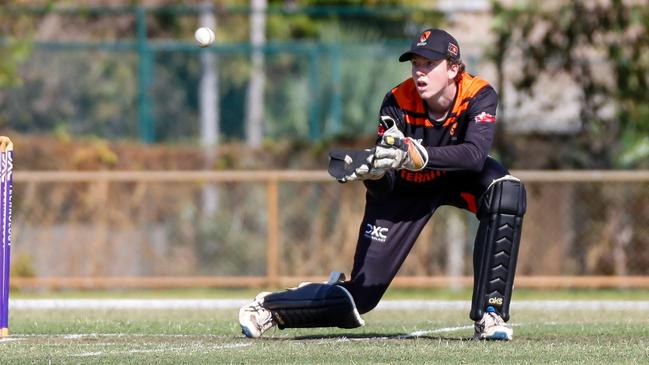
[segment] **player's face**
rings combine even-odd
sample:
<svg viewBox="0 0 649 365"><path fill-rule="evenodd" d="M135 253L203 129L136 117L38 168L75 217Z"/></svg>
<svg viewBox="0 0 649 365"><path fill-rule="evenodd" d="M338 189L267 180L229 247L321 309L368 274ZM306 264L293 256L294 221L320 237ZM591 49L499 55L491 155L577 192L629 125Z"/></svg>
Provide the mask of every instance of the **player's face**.
<svg viewBox="0 0 649 365"><path fill-rule="evenodd" d="M421 98L426 100L440 94L449 83L449 74L448 63L446 59L433 60L420 56L416 55L411 59L412 73L412 78L415 83L417 91Z"/></svg>

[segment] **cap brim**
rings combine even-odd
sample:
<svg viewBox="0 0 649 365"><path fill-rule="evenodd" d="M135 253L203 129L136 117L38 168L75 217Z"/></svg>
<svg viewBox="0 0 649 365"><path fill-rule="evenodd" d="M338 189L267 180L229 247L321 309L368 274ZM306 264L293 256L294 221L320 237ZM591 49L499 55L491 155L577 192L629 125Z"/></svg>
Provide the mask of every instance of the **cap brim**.
<svg viewBox="0 0 649 365"><path fill-rule="evenodd" d="M406 52L399 57L399 62L403 62L411 60L415 55L421 56L431 60L436 60L446 58L448 55L427 49L417 49Z"/></svg>

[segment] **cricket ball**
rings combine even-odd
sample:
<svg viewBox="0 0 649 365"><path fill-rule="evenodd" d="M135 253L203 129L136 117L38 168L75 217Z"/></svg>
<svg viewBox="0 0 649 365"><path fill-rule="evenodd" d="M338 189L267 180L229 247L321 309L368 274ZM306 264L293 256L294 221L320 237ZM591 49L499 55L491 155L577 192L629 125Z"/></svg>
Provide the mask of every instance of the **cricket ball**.
<svg viewBox="0 0 649 365"><path fill-rule="evenodd" d="M194 35L196 40L201 47L206 47L213 43L215 40L215 35L213 31L208 27L201 27L196 30Z"/></svg>

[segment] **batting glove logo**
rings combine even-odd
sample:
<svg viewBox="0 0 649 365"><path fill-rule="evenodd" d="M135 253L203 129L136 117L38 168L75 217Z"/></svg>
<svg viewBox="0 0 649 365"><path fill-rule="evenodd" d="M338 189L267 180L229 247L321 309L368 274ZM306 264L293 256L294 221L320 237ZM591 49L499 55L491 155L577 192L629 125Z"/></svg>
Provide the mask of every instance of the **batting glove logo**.
<svg viewBox="0 0 649 365"><path fill-rule="evenodd" d="M373 225L368 223L367 225L366 223L366 229L364 232L364 236L374 241L382 242L382 243L386 241L389 229L387 228L382 227Z"/></svg>

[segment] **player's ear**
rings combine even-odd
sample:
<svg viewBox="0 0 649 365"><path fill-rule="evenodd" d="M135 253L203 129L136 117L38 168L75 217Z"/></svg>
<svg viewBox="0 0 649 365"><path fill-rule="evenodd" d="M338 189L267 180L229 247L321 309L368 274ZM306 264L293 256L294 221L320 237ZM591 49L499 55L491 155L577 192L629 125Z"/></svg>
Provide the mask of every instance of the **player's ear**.
<svg viewBox="0 0 649 365"><path fill-rule="evenodd" d="M448 78L451 80L455 79L459 72L459 68L460 68L459 64L455 63L450 62L452 61L446 60L447 64L447 66Z"/></svg>

